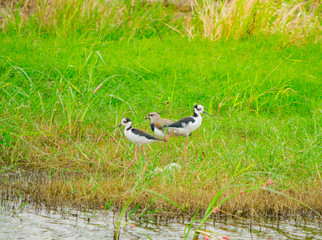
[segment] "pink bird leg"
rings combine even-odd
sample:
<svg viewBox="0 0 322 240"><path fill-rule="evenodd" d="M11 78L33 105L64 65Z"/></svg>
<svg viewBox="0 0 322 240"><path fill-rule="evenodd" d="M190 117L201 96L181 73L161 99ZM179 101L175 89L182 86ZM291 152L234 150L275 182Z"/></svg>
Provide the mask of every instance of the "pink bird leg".
<svg viewBox="0 0 322 240"><path fill-rule="evenodd" d="M147 165L146 161L147 161L146 155L144 151L143 146L141 146L141 149L145 159L144 166L144 172L145 172Z"/></svg>
<svg viewBox="0 0 322 240"><path fill-rule="evenodd" d="M168 136L165 138L166 142L166 150L167 152L168 139L174 135L176 133L172 133L172 134Z"/></svg>
<svg viewBox="0 0 322 240"><path fill-rule="evenodd" d="M118 178L120 178L124 173L125 175L125 173L130 166L136 161L137 157L138 146L136 144L135 153L135 157L133 161L125 168L124 172L119 175Z"/></svg>
<svg viewBox="0 0 322 240"><path fill-rule="evenodd" d="M186 136L185 149L185 163L187 167L187 158L186 151L188 139L188 135Z"/></svg>

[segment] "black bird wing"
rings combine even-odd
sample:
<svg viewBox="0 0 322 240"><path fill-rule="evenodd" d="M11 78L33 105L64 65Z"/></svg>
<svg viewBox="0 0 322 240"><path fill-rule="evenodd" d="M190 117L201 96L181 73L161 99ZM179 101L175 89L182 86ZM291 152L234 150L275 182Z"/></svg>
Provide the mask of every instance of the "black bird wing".
<svg viewBox="0 0 322 240"><path fill-rule="evenodd" d="M165 141L165 140L152 135L148 133L147 132L140 129L134 128L131 129L132 133L133 133L137 135L142 136L148 139L159 141Z"/></svg>
<svg viewBox="0 0 322 240"><path fill-rule="evenodd" d="M192 117L187 117L183 118L178 121L168 125L164 125L163 127L176 128L181 128L187 125L191 122L191 123L195 122L195 119Z"/></svg>

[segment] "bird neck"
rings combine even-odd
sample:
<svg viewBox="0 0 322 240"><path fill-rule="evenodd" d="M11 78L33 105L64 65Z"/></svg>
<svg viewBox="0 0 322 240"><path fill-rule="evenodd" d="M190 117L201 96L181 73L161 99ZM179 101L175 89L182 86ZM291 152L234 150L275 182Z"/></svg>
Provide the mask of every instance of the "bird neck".
<svg viewBox="0 0 322 240"><path fill-rule="evenodd" d="M128 131L132 129L132 125L130 125L125 128L127 132Z"/></svg>

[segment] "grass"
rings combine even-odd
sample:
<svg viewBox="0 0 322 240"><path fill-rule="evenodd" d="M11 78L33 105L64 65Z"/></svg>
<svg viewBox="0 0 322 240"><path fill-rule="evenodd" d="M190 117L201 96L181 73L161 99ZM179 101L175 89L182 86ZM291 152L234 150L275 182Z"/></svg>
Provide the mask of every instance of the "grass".
<svg viewBox="0 0 322 240"><path fill-rule="evenodd" d="M125 0L115 1L91 0L87 1L81 0L64 1L58 0L45 0L11 1L5 0L0 7L2 18L0 28L7 32L15 31L21 34L54 34L59 37L66 37L75 32L80 33L84 36L97 36L106 40L135 39L153 36L157 36L161 39L165 38L170 34L174 34L192 39L202 36L211 40L228 39L240 39L261 35L269 36L273 34L282 35L286 43L300 43L319 40L321 35L320 18L321 8L317 1L286 0L273 2L268 0L234 0L230 1L220 0L198 0L186 1L187 4L176 4L177 1L147 1Z"/></svg>
<svg viewBox="0 0 322 240"><path fill-rule="evenodd" d="M139 19L122 23L122 27L111 28L104 34L103 27L97 30L85 29L107 13L82 21L72 11L60 6L54 13L60 16L57 26L50 18L42 24L38 22L41 15L31 15L22 19L19 14L7 18L0 36L0 100L1 104L0 129L0 154L2 194L4 198L13 198L18 195L21 200L56 206L62 204L80 207L111 208L123 209L122 216L129 208L132 214L142 215L157 214L166 218L183 215L194 219L204 215L203 222L210 216L211 209L219 204L222 210L234 214L238 211L243 216L248 216L254 210L262 216L287 215L304 212L319 215L321 211L321 95L321 46L315 31L306 31L295 43L286 32L269 34L261 28L247 36L237 33L220 38L199 32L192 37L183 33L184 25L175 22L178 32L162 26L156 21L137 28ZM169 155L165 156L165 147L161 142L145 146L148 158L148 170L143 174L143 156L139 152L137 164L132 166L124 177L116 179L134 157L134 146L124 136L122 131L113 129L123 117L130 117L134 126L150 131L149 123L143 119L152 111L161 112L161 116L176 120L191 114L194 104L202 104L215 118L204 116L202 126L189 137L188 154L188 167L184 166L184 138L171 138L169 144ZM153 20L160 14L171 22L170 14L174 9L158 5L149 9ZM155 172L156 167L165 168L170 163L180 164L182 170ZM274 183L265 191L261 188L270 177ZM198 30L201 23L195 17L191 23ZM138 7L134 16L140 16L142 9ZM59 15L65 9L66 18ZM203 0L202 4L211 3ZM101 83L101 88L94 92Z"/></svg>
<svg viewBox="0 0 322 240"><path fill-rule="evenodd" d="M319 186L320 176L320 127L321 113L319 56L320 46L313 44L300 47L279 48L277 39L251 39L247 41L213 42L201 39L192 42L174 37L162 42L157 37L130 42L95 42L96 47L89 41L77 38L64 40L53 38L23 39L12 35L2 37L3 47L1 53L2 127L2 164L13 169L24 167L35 169L51 169L55 171L75 171L84 175L83 181L98 181L96 188L104 189L107 181L111 183L114 194L121 195L137 184L137 177L140 176L140 181L158 183L158 190L165 189L160 193L183 194L181 205L185 205L185 195L195 191L197 200L205 193L209 194L244 169L249 174L241 180L246 184L263 184L270 175L281 190L309 191L308 186ZM169 157L165 157L165 150L163 144L154 144L149 148L145 147L149 159L147 176L140 175L143 167L143 156L139 155L138 166L132 166L126 178L119 180L115 178L133 158L134 146L123 135L122 131L112 130L124 116L133 120L135 126L149 131L149 123L143 119L150 111L161 111L163 116L175 119L191 114L195 103L203 104L210 113L216 113L221 118L211 118L204 116L203 126L189 138L189 166L176 176L152 173L156 167L163 167L172 162L183 165L184 138L176 138L170 141ZM107 190L100 190L105 203ZM93 95L95 88L102 83L102 87ZM114 192L116 186L122 192Z"/></svg>

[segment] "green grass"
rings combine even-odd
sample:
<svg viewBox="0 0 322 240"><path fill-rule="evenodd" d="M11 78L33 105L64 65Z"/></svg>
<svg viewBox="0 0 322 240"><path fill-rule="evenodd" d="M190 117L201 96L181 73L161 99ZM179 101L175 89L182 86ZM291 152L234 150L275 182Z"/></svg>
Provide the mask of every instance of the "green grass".
<svg viewBox="0 0 322 240"><path fill-rule="evenodd" d="M142 24L141 29L136 22L119 27L104 35L102 29L95 31L88 29L81 31L81 27L99 20L97 15L97 20L61 22L56 29L51 25L39 25L37 17L25 22L10 22L0 36L0 159L3 188L23 200L109 209L113 207L123 209L122 216L129 207L131 214L187 213L198 218L205 212L202 222L207 219L213 207L223 203L220 207L232 213L242 208L245 215L249 214L248 209L254 209L260 214L270 214L289 213L289 207L295 212L303 209L305 203L321 214L321 68L321 43L311 36L304 39L305 44L292 44L287 34L265 34L258 32L252 36L228 37L215 42L198 34L192 40L157 24L162 40L152 25ZM204 116L202 126L189 137L188 154L188 167L184 166L184 137L170 138L168 156L165 156L165 146L161 143L144 146L148 157L148 170L143 174L143 155L139 153L137 161L120 180L116 178L133 159L135 146L125 138L122 131L112 129L125 117L131 118L134 126L150 131L149 122L143 119L152 111L161 112L162 117L178 120L192 114L194 104L202 104L215 118ZM154 173L156 167L164 168L168 163L176 163L182 166L181 170L175 173L166 172ZM11 172L18 173L25 172L30 178L10 181ZM270 178L274 181L270 191L262 191L261 187ZM151 13L154 18L160 9L156 7ZM304 203L300 205L282 193ZM104 84L95 94L94 91L100 84ZM243 196L239 196L240 191L246 192Z"/></svg>
<svg viewBox="0 0 322 240"><path fill-rule="evenodd" d="M152 111L160 111L164 117L175 119L190 115L195 104L203 104L207 111L220 117L214 118L204 117L202 126L190 137L188 146L189 166L182 171L181 179L153 174L154 169L175 162L183 166L183 156L184 137L170 140L169 158L164 157L165 151L163 144L154 144L147 148L149 176L140 180L157 182L169 187L171 193L173 188L191 189L206 188L212 185L220 185L244 168L247 174L241 179L244 184L261 184L271 176L281 190L289 188L303 190L320 180L321 158L321 82L320 44L312 44L301 46L280 47L280 38L254 38L243 41L226 41L214 42L203 39L189 41L173 36L161 42L157 37L132 41L104 41L82 38L77 35L67 39L35 37L25 38L12 34L0 36L2 44L0 65L1 77L1 116L2 165L12 167L25 166L71 170L85 173L86 178L94 176L101 180L114 179L125 167L134 156L134 145L124 138L123 133L113 129L123 117L129 117L135 126L149 131L149 123L143 119ZM143 169L142 155L139 155L138 166L132 166L125 181L132 181ZM102 87L93 95L94 89L102 83ZM196 183L196 175L202 180Z"/></svg>

